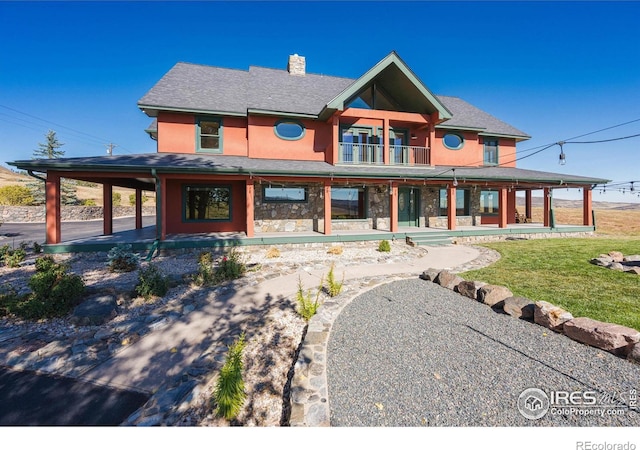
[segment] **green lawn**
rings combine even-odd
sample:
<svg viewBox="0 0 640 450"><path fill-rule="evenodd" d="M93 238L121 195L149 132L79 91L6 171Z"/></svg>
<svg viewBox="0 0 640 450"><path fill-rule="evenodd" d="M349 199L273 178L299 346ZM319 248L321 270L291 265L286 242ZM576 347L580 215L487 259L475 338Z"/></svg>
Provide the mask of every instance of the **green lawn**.
<svg viewBox="0 0 640 450"><path fill-rule="evenodd" d="M471 271L461 274L466 280L479 280L494 284L507 286L515 295L526 297L534 301L543 300L565 308L576 317L590 317L597 320L625 325L640 330L640 276L607 269L590 264L590 259L613 250L619 251L626 255L640 254L640 238L612 238L556 239L496 242L484 245L498 251L503 256L498 262L484 269Z"/></svg>

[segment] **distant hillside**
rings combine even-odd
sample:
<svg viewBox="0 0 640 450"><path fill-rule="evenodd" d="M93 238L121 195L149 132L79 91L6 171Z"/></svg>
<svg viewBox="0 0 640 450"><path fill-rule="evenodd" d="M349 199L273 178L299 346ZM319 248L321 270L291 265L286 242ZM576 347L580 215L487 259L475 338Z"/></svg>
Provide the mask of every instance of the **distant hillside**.
<svg viewBox="0 0 640 450"><path fill-rule="evenodd" d="M622 211L629 210L640 210L640 203L627 203L615 202L593 201L593 208L596 210L618 210ZM582 201L576 200L554 199L553 200L554 207L561 208L582 208ZM532 207L543 207L543 197L532 197ZM517 196L516 201L516 205L519 207L524 207L525 203L525 199Z"/></svg>
<svg viewBox="0 0 640 450"><path fill-rule="evenodd" d="M4 167L0 166L0 187L11 185L23 185L37 181L36 179L28 175L14 172ZM99 183L94 186L77 186L76 193L78 199L82 200L89 199L93 199L98 205L102 205L103 192L102 187ZM121 194L121 205L129 205L129 195L136 191L130 189L115 187L113 191ZM151 206L155 204L155 192L148 192L144 194L150 198L145 202L145 206Z"/></svg>

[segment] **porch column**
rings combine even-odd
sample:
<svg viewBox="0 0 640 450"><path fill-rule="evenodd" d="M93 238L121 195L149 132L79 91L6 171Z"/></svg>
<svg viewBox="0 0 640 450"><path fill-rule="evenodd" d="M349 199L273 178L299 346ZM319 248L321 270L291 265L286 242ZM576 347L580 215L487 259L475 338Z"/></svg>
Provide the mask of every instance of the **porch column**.
<svg viewBox="0 0 640 450"><path fill-rule="evenodd" d="M383 158L384 164L390 164L390 144L389 133L390 123L388 118L383 118L383 137L382 135L383 142Z"/></svg>
<svg viewBox="0 0 640 450"><path fill-rule="evenodd" d="M103 183L103 235L113 235L113 208L112 185L109 183Z"/></svg>
<svg viewBox="0 0 640 450"><path fill-rule="evenodd" d="M390 232L398 232L398 184L391 182L390 185L390 194L389 198L390 206Z"/></svg>
<svg viewBox="0 0 640 450"><path fill-rule="evenodd" d="M583 187L583 224L586 226L594 226L593 219L592 194L592 189L589 187Z"/></svg>
<svg viewBox="0 0 640 450"><path fill-rule="evenodd" d="M331 235L332 230L331 229L331 218L332 214L331 209L331 182L328 180L324 182L324 235Z"/></svg>
<svg viewBox="0 0 640 450"><path fill-rule="evenodd" d="M54 173L47 173L47 179L45 185L46 207L46 244L57 244L61 242L61 195L60 176Z"/></svg>
<svg viewBox="0 0 640 450"><path fill-rule="evenodd" d="M550 226L550 214L551 194L551 190L548 188L544 188L543 193L544 198L543 217L543 224L546 228Z"/></svg>
<svg viewBox="0 0 640 450"><path fill-rule="evenodd" d="M246 194L245 192L246 200L246 234L248 238L254 237L254 185L253 180L247 178L246 183Z"/></svg>
<svg viewBox="0 0 640 450"><path fill-rule="evenodd" d="M142 229L142 189L136 189L135 192L135 229Z"/></svg>
<svg viewBox="0 0 640 450"><path fill-rule="evenodd" d="M325 162L331 164L335 164L340 162L340 139L341 141L339 122L339 116L334 114L332 121L332 127L333 131L332 136L333 151L331 153L331 160Z"/></svg>
<svg viewBox="0 0 640 450"><path fill-rule="evenodd" d="M447 204L448 226L448 230L456 230L456 187L451 186L447 188Z"/></svg>
<svg viewBox="0 0 640 450"><path fill-rule="evenodd" d="M508 220L508 202L507 195L508 193L506 188L500 188L498 193L499 199L499 228L507 228Z"/></svg>
<svg viewBox="0 0 640 450"><path fill-rule="evenodd" d="M532 216L532 193L531 189L527 189L525 192L525 217L530 220L531 220Z"/></svg>
<svg viewBox="0 0 640 450"><path fill-rule="evenodd" d="M160 176L160 209L159 222L160 228L159 237L163 242L166 238L166 233L167 213L166 215L167 207L167 184L165 176Z"/></svg>

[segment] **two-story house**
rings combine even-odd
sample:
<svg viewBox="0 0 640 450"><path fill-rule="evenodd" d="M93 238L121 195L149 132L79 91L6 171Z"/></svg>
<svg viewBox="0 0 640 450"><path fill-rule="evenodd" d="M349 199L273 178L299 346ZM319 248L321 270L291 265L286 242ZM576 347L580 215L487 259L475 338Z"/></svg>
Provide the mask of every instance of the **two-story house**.
<svg viewBox="0 0 640 450"><path fill-rule="evenodd" d="M47 174L47 243L60 243L60 176L103 183L105 196L105 234L111 233L111 186L135 187L138 200L143 189L157 192L157 239L180 233L243 232L248 238L267 233L319 233L330 235L351 230L396 232L413 229L438 228L446 230L488 224L504 229L516 221L516 192L525 191L526 215L530 217L532 189L545 191L544 227L552 225L550 194L555 187L582 189L584 194L584 225L592 227L591 188L608 180L517 169L516 145L530 136L457 97L438 96L432 92L394 51L356 80L306 72L304 56L290 55L286 70L257 67L241 70L182 63L175 64L138 102L138 107L154 121L146 131L157 144L157 153L147 154L12 162L18 168Z"/></svg>

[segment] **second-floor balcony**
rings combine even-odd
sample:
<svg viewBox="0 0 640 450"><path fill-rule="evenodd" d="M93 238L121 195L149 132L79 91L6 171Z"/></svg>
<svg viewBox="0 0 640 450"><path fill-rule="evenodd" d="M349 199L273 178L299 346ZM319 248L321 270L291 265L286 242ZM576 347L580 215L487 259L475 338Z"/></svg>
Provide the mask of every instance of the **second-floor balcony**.
<svg viewBox="0 0 640 450"><path fill-rule="evenodd" d="M338 164L375 165L382 165L386 164L393 165L424 166L430 165L430 149L426 147L407 145L390 145L388 158L384 158L384 144L376 144L352 143L340 142L339 147Z"/></svg>

